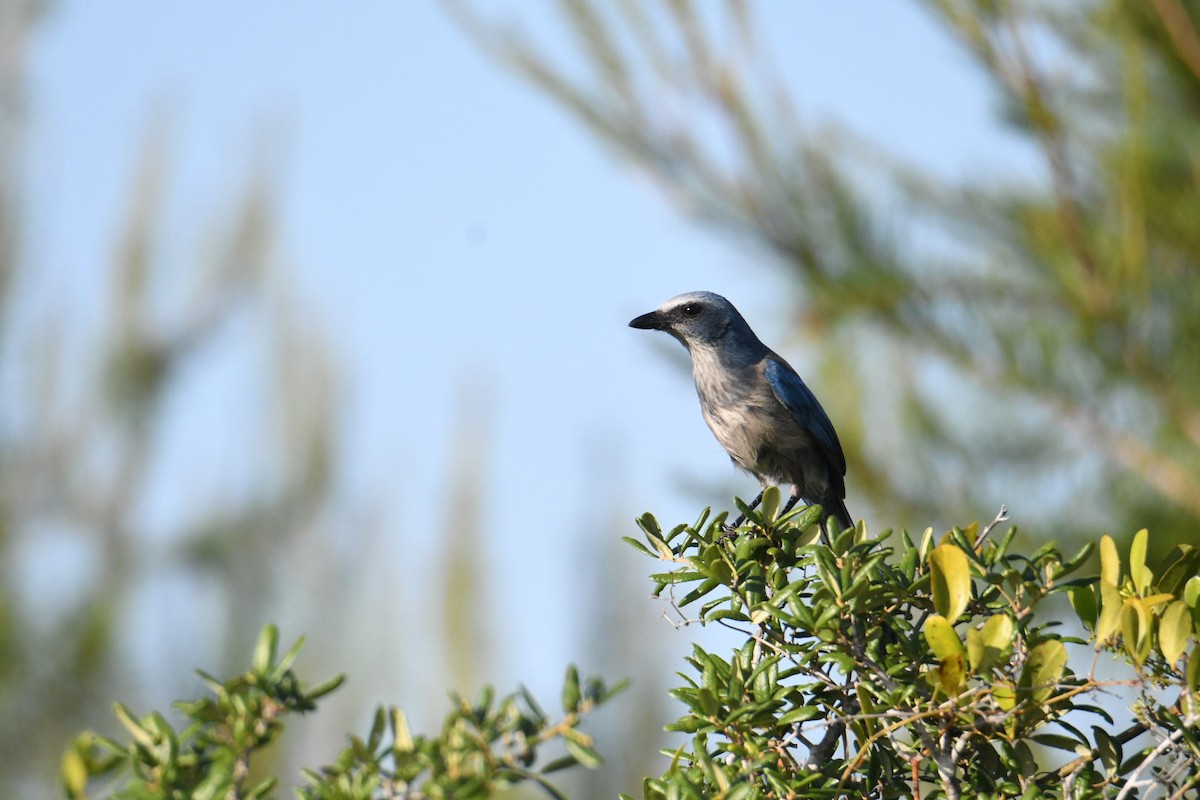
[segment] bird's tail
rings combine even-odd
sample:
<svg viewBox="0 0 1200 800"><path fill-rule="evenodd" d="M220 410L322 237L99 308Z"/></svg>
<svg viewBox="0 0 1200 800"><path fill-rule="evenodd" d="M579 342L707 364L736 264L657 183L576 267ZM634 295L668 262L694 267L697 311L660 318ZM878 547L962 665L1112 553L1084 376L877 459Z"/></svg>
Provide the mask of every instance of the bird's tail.
<svg viewBox="0 0 1200 800"><path fill-rule="evenodd" d="M844 501L840 499L830 499L827 503L823 504L823 517L825 520L832 519L837 523L839 531L854 527L855 523L848 511Z"/></svg>

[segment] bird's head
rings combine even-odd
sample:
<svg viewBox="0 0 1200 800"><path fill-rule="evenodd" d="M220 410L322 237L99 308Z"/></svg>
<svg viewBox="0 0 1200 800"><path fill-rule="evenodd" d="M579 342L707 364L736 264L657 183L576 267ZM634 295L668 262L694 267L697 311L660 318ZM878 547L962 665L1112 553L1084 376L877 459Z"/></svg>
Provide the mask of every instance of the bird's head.
<svg viewBox="0 0 1200 800"><path fill-rule="evenodd" d="M714 346L731 333L740 341L757 342L756 338L739 312L726 298L711 292L699 291L673 297L656 310L637 317L628 324L633 328L659 330L669 333L683 343L690 350L697 346Z"/></svg>

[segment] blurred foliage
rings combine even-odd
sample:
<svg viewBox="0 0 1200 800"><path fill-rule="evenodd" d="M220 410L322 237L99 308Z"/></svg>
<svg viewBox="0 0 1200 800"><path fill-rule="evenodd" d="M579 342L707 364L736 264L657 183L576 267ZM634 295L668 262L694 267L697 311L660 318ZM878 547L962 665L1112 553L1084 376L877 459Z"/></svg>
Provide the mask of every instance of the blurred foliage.
<svg viewBox="0 0 1200 800"><path fill-rule="evenodd" d="M1078 577L1092 544L1066 558L1052 542L1027 555L1011 548L1016 528L996 537L1004 512L990 525L916 537L889 531L872 538L863 524L827 544L817 543L819 508L804 508L779 517L780 493L772 487L735 538L727 535L726 514L703 513L696 523L664 531L650 513L638 520L644 537L627 541L670 569L652 576L658 594L668 599L682 626L716 624L735 632L740 642L726 655L696 646L675 695L686 711L670 728L691 737L670 758L665 774L645 781L642 794L648 800L668 798L1009 798L1198 797L1200 789L1200 548L1182 544L1154 571L1145 559L1149 534L1139 531L1125 560L1107 535L1101 541L1101 575ZM1079 639L1045 603L1066 593L1091 637ZM1115 678L1097 676L1098 656L1107 653L1123 667ZM1127 706L1116 713L1114 695Z"/></svg>
<svg viewBox="0 0 1200 800"><path fill-rule="evenodd" d="M288 288L286 233L278 216L277 149L271 141L217 192L209 215L172 216L179 203L169 119L153 117L142 142L127 143L137 158L123 195L108 199L120 220L100 252L84 253L66 269L39 257L48 235L71 241L77 233L30 217L57 185L41 178L25 143L36 104L26 67L39 30L58 10L43 0L0 0L0 323L0 663L0 797L58 797L54 775L65 740L83 727L116 733L109 704L117 696L130 707L154 707L180 691L180 667L199 651L218 673L233 669L237 651L268 619L285 617L321 645L311 656L324 665L352 658L359 681L324 704L326 725L291 728L258 755L248 780L272 773L296 779L298 762L369 711L383 686L407 696L414 719L436 713L441 689L470 694L508 658L528 664L528 654L502 649L520 619L496 619L494 597L503 584L477 579L492 572L483 506L486 460L477 443L489 437L486 408L463 408L467 426L447 464L448 506L428 568L407 576L415 537L428 533L421 521L398 531L378 521L389 509L360 508L343 470L338 373L315 314L298 312ZM632 691L638 705L615 708L593 721L596 730L628 730L622 744L656 740L663 700L656 674L662 647L656 640L618 656L601 644L618 634L635 636L649 624L629 611L641 598L626 592L599 612L585 594L571 611L595 624L575 643L577 660L606 659L606 670L646 675ZM645 774L633 759L632 774L609 768L585 771L585 782L611 796ZM587 570L629 582L611 546L591 552ZM595 535L598 542L615 543L615 523ZM398 495L390 474L378 497ZM445 585L435 587L438 561L444 566ZM555 643L578 633L554 630ZM148 726L176 724L169 714Z"/></svg>
<svg viewBox="0 0 1200 800"><path fill-rule="evenodd" d="M578 730L582 719L622 687L607 688L598 678L582 681L574 667L568 669L562 693L563 716L554 721L526 691L497 700L488 688L474 704L457 696L438 736L413 735L403 710L379 707L367 737L352 737L333 763L318 770L305 770L307 782L296 795L307 800L370 800L374 798L484 798L521 782L532 782L554 797L562 797L545 775L579 764L593 768L601 762L587 735ZM269 746L283 729L289 715L314 711L318 700L342 684L342 675L306 688L291 669L303 644L301 639L282 658L277 655L278 632L270 625L260 635L250 670L223 683L200 672L214 696L175 704L189 722L178 731L158 711L136 718L124 705L116 705L116 714L130 737L126 744L90 731L77 736L62 758L61 777L68 798L108 797L141 800L273 797L279 778L254 776L251 758ZM562 742L566 753L537 770L532 765L552 742Z"/></svg>
<svg viewBox="0 0 1200 800"><path fill-rule="evenodd" d="M88 262L69 284L98 277L103 296L89 297L84 309L69 292L58 294L30 257L38 243L25 240L31 224L24 216L28 177L24 168L24 46L48 3L0 3L0 34L4 48L0 153L0 377L6 392L0 422L0 709L1 795L50 781L50 763L69 732L101 714L107 699L136 681L132 650L147 645L134 630L164 576L190 574L199 584L210 579L237 611L220 620L218 634L237 641L256 630L278 587L270 578L280 550L305 535L326 508L334 456L332 390L322 349L291 331L267 275L276 257L273 190L267 170L250 175L238 197L223 198L219 221L194 262L169 258L163 240L167 150L160 128L151 126L110 257ZM260 427L263 447L237 464L264 470L229 495L207 486L208 502L192 502L165 523L150 510L165 480L180 479L162 466L168 432L177 428L197 366L209 367L214 349L231 328L261 322L243 342L243 353L261 354L260 383L247 385L245 396L226 396L225 418L231 427L241 422L232 411L252 407L257 395L276 395L271 423ZM206 474L199 459L187 458L193 476ZM194 624L223 609L196 610ZM212 467L233 473L228 463Z"/></svg>
<svg viewBox="0 0 1200 800"><path fill-rule="evenodd" d="M924 0L919 7L949 36L960 42L997 96L1006 128L1041 156L1042 174L1024 179L987 170L959 184L898 163L880 147L838 127L816 134L799 121L752 17L760 8L744 2L556 0L573 55L531 41L519 26L488 22L467 0L445 0L446 6L483 47L589 126L595 134L653 176L688 212L772 253L794 292L796 332L820 339L820 384L848 448L851 499L865 496L886 519L962 518L1005 499L1037 529L1079 534L1102 524L1119 530L1152 525L1159 551L1191 536L1200 517L1200 255L1200 182L1194 146L1200 131L1200 3L1190 0L1075 0L1066 4L986 0Z"/></svg>

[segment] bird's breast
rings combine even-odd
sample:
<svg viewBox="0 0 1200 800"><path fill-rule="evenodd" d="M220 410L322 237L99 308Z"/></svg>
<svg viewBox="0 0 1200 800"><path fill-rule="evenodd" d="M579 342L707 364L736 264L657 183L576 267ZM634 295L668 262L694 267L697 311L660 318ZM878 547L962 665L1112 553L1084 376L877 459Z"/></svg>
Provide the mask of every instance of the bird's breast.
<svg viewBox="0 0 1200 800"><path fill-rule="evenodd" d="M695 375L703 416L715 437L737 466L763 480L782 481L822 491L827 480L825 467L817 445L811 434L777 399L767 383L751 370L742 371L730 370L708 372L697 368Z"/></svg>

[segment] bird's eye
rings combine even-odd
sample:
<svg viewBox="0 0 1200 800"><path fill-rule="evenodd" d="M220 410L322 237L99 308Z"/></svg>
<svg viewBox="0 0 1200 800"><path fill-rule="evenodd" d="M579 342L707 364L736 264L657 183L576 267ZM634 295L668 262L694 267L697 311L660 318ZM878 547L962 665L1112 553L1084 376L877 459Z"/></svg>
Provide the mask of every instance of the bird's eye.
<svg viewBox="0 0 1200 800"><path fill-rule="evenodd" d="M702 306L698 304L686 304L682 310L684 315L688 317L694 317L700 314L702 310Z"/></svg>

